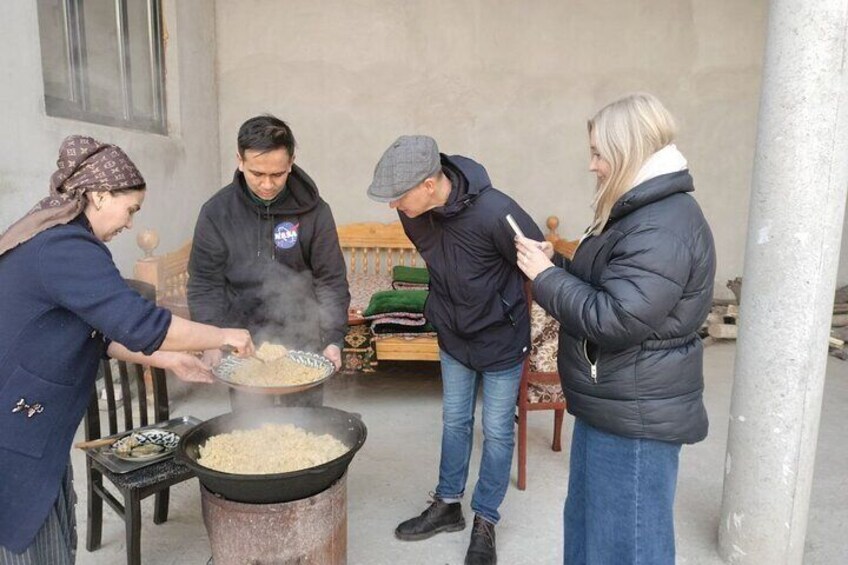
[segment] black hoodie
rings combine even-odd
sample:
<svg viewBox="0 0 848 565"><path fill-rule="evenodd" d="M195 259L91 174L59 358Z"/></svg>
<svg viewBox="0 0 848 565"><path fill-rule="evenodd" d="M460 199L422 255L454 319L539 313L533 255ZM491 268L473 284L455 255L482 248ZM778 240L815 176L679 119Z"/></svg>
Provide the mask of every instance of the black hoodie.
<svg viewBox="0 0 848 565"><path fill-rule="evenodd" d="M445 205L413 218L398 213L406 233L425 261L430 272L430 291L425 309L426 318L436 328L440 347L463 365L479 371L495 371L510 368L522 361L529 351L530 333L529 313L524 290L524 278L517 267L514 235L505 219L506 214L512 214L526 236L539 241L543 240L542 233L525 211L511 198L493 187L486 171L479 163L465 157L441 155L442 169L451 181L452 189Z"/></svg>
<svg viewBox="0 0 848 565"><path fill-rule="evenodd" d="M294 347L320 351L330 343L341 346L347 325L347 312L350 300L344 258L340 248L334 220L328 204L321 199L314 181L298 166L293 166L284 190L276 200L266 205L253 197L241 172L237 170L232 183L219 191L202 208L196 225L189 264L188 305L193 320L222 327L247 327L257 341L267 339Z"/></svg>

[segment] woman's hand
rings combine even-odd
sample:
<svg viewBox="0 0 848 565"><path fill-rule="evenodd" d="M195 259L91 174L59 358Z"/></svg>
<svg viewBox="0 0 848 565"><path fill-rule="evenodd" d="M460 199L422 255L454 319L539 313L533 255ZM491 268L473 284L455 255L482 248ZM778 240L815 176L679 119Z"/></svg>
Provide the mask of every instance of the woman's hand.
<svg viewBox="0 0 848 565"><path fill-rule="evenodd" d="M550 261L553 256L553 245L549 242L540 242L529 239L525 237L517 236L515 238L517 254L517 262L518 266L527 277L532 281L542 272L555 265Z"/></svg>
<svg viewBox="0 0 848 565"><path fill-rule="evenodd" d="M249 332L245 329L229 328L223 328L221 331L223 335L221 347L226 346L233 348L236 355L243 358L252 356L256 351Z"/></svg>
<svg viewBox="0 0 848 565"><path fill-rule="evenodd" d="M332 362L335 367L337 371L341 368L341 351L339 347L335 344L331 344L326 347L323 351L323 355Z"/></svg>
<svg viewBox="0 0 848 565"><path fill-rule="evenodd" d="M543 252L548 259L552 261L554 254L554 248L553 243L548 241L540 242L536 242L533 240L528 240L537 245Z"/></svg>
<svg viewBox="0 0 848 565"><path fill-rule="evenodd" d="M223 356L223 352L219 349L210 349L204 351L201 358L202 362L209 366L213 368L217 366L222 360Z"/></svg>
<svg viewBox="0 0 848 565"><path fill-rule="evenodd" d="M163 368L167 369L174 373L179 379L188 382L196 382L209 383L214 382L213 375L210 366L191 354L178 352L169 352L159 351L156 355L160 357Z"/></svg>

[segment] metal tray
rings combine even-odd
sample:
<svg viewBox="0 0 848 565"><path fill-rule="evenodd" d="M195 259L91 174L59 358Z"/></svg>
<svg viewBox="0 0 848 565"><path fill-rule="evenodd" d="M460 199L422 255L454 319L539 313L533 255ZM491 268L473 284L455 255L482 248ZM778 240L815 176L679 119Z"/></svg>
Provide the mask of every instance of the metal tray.
<svg viewBox="0 0 848 565"><path fill-rule="evenodd" d="M319 379L306 383L294 385L262 386L254 386L233 382L230 375L246 360L233 356L224 357L220 363L213 370L213 374L217 380L236 390L257 394L283 395L301 392L321 384L331 377L335 372L335 367L331 361L322 355L302 351L290 350L286 355L302 365L322 369L323 373Z"/></svg>
<svg viewBox="0 0 848 565"><path fill-rule="evenodd" d="M92 455L93 459L114 473L123 474L163 461L174 456L174 451L166 452L160 457L142 460L131 461L120 458L113 453L110 445L86 450ZM174 432L181 437L203 421L193 416L183 416L140 428L133 428L134 432L151 429L160 429ZM109 437L119 438L130 432L124 431Z"/></svg>

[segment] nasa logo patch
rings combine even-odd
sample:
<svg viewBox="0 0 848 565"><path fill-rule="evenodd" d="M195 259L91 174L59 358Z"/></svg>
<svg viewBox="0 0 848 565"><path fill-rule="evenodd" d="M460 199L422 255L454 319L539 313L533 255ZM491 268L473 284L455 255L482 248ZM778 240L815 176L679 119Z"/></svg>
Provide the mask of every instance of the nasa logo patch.
<svg viewBox="0 0 848 565"><path fill-rule="evenodd" d="M274 234L274 242L277 247L283 249L289 249L295 246L298 240L299 234L298 232L299 224L293 224L290 222L282 222L275 227Z"/></svg>

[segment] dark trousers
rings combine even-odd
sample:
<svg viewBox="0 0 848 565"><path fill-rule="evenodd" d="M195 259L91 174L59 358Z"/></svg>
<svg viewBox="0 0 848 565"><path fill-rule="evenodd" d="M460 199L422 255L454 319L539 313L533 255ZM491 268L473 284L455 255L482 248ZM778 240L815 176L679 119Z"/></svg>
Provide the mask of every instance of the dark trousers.
<svg viewBox="0 0 848 565"><path fill-rule="evenodd" d="M323 407L324 385L322 384L301 392L283 395L258 394L229 389L231 408L233 412L245 411L278 406L305 407Z"/></svg>

